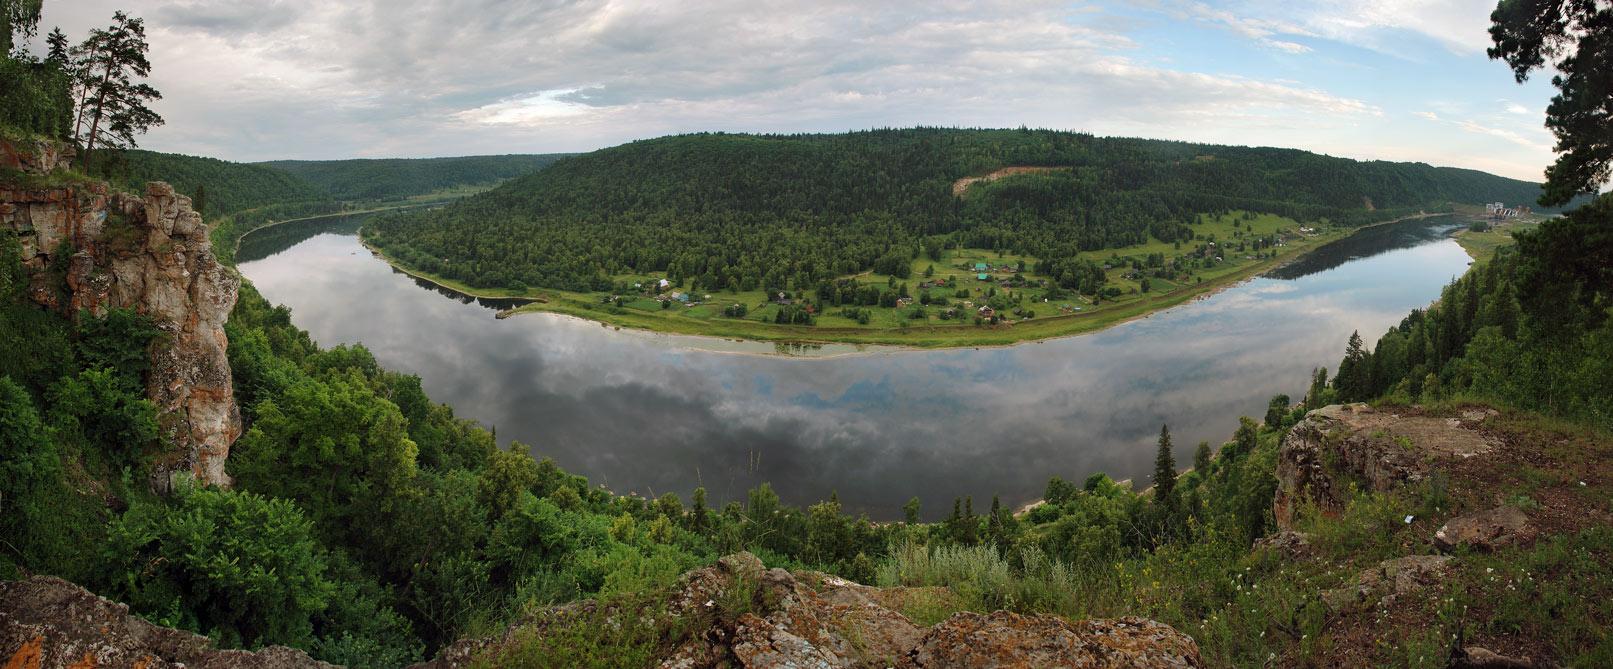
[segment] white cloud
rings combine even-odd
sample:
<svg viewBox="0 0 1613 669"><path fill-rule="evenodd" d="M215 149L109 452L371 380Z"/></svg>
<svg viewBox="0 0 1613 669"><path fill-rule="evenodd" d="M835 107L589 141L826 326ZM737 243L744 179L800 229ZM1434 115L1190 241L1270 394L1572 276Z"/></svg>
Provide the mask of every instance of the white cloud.
<svg viewBox="0 0 1613 669"><path fill-rule="evenodd" d="M1286 16L1318 36L1378 50L1395 50L1406 31L1428 36L1452 52L1463 54L1482 53L1490 44L1488 33L1489 15L1495 4L1471 0L1314 0L1310 2L1255 2L1255 6L1279 16Z"/></svg>
<svg viewBox="0 0 1613 669"><path fill-rule="evenodd" d="M1412 114L1419 117L1434 121L1439 121L1440 117L1436 113L1425 111L1413 111Z"/></svg>
<svg viewBox="0 0 1613 669"><path fill-rule="evenodd" d="M1501 138L1527 148L1548 151L1552 147L1548 144L1529 138L1518 132L1502 128L1484 125L1473 121L1450 121L1458 127L1469 132L1488 135Z"/></svg>

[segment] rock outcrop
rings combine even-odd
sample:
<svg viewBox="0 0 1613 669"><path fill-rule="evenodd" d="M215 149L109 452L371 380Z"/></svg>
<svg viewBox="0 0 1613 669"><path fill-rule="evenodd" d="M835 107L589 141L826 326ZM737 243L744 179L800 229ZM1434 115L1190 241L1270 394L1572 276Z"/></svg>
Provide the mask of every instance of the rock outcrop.
<svg viewBox="0 0 1613 669"><path fill-rule="evenodd" d="M664 669L689 669L714 666L830 668L868 666L895 667L1201 667L1205 665L1192 638L1164 624L1139 618L1070 622L1054 616L1027 616L1001 611L986 615L962 611L931 627L920 626L893 608L917 601L944 605L952 593L944 588L872 588L820 573L767 569L750 553L724 557L717 565L684 574L663 611L653 614L695 625L691 635L660 662ZM603 610L598 602L586 601L542 611L498 637L459 641L417 669L447 669L492 660L484 654L511 652L512 640L568 628L588 620L631 620L644 625L646 613ZM731 611L736 592L745 594L746 611Z"/></svg>
<svg viewBox="0 0 1613 669"><path fill-rule="evenodd" d="M1536 531L1528 525L1527 517L1521 509L1513 505L1505 505L1491 510L1467 514L1452 519L1433 534L1432 543L1438 550L1449 552L1462 545L1481 551L1492 551L1505 546L1526 544L1535 538Z"/></svg>
<svg viewBox="0 0 1613 669"><path fill-rule="evenodd" d="M1429 473L1429 460L1444 457L1470 457L1490 451L1494 445L1460 419L1401 414L1371 409L1363 404L1329 406L1312 411L1285 436L1281 446L1276 473L1279 483L1272 508L1279 528L1290 529L1303 497L1312 500L1324 513L1338 511L1348 501L1352 482L1368 491L1380 492L1420 481ZM1484 414L1463 417L1471 421L1483 420Z"/></svg>
<svg viewBox="0 0 1613 669"><path fill-rule="evenodd" d="M275 645L255 652L213 649L211 639L196 634L161 627L129 614L127 606L100 598L71 583L49 576L35 576L23 581L0 583L0 660L5 668L32 669L63 667L134 669L160 669L170 667L188 667L202 669L319 669L333 666L310 658L304 652Z"/></svg>
<svg viewBox="0 0 1613 669"><path fill-rule="evenodd" d="M24 139L14 140L0 136L0 169L18 170L29 174L44 175L68 168L76 154L76 150L69 144L35 139Z"/></svg>
<svg viewBox="0 0 1613 669"><path fill-rule="evenodd" d="M1438 583L1449 571L1451 556L1428 556L1424 555L1398 558L1382 561L1375 567L1361 572L1352 586L1322 592L1322 599L1330 608L1336 611L1364 602L1375 602L1379 608L1385 607L1397 597L1417 592Z"/></svg>
<svg viewBox="0 0 1613 669"><path fill-rule="evenodd" d="M167 439L178 449L179 457L160 460L154 467L154 488L165 489L174 474L186 471L205 483L228 485L224 464L229 448L241 432L241 419L233 397L224 324L238 296L239 278L215 260L207 228L187 198L162 181L148 183L144 196L111 191L105 183L91 182L60 187L34 188L0 185L0 233L16 235L21 247L21 263L33 273L29 293L31 300L72 318L84 310L98 314L109 308L131 308L152 318L163 334L150 350L152 364L146 380L147 396L158 406ZM22 162L43 165L59 159L34 157Z"/></svg>

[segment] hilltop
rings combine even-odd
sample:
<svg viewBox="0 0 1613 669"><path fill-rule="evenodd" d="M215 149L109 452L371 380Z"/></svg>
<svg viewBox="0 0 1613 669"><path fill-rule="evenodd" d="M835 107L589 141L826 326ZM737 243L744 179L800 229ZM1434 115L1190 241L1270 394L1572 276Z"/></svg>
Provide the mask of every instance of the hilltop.
<svg viewBox="0 0 1613 669"><path fill-rule="evenodd" d="M828 135L682 135L635 142L571 158L439 210L380 217L364 227L365 241L407 271L466 293L543 298L528 309L563 312L625 326L717 336L957 346L1002 343L1081 332L1178 303L1197 293L1252 274L1316 242L1336 238L1361 225L1451 210L1450 204L1533 200L1540 185L1467 170L1408 163L1362 162L1285 149L1233 147L1031 130L955 130L921 128ZM1016 322L1012 333L986 330L1005 320ZM1027 326L1034 317L1061 321ZM1106 306L1124 311L1092 316Z"/></svg>

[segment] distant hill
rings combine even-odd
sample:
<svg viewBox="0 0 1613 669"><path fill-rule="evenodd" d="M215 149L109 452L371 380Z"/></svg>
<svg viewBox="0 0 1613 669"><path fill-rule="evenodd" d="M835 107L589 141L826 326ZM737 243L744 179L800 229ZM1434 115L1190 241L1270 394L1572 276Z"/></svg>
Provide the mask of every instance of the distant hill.
<svg viewBox="0 0 1613 669"><path fill-rule="evenodd" d="M1032 130L972 130L919 128L826 135L773 136L694 134L640 141L573 157L437 211L385 217L365 227L372 242L421 269L480 287L542 286L580 290L606 285L605 275L662 271L718 289L732 282L803 285L854 272L901 273L927 244L1011 250L1055 261L1079 252L1158 240L1191 241L1198 214L1238 209L1272 213L1307 222L1366 223L1457 202L1533 202L1540 185L1468 170L1409 163L1361 162L1288 149L1234 147ZM958 180L1016 166L1054 167L976 183L954 195Z"/></svg>
<svg viewBox="0 0 1613 669"><path fill-rule="evenodd" d="M327 202L332 199L325 191L288 172L259 165L238 163L212 158L139 150L103 155L98 152L95 163L98 174L105 166L108 179L121 187L141 193L146 181L156 180L169 182L179 192L196 199L198 186L205 186L205 217L210 220L244 210L275 204Z"/></svg>
<svg viewBox="0 0 1613 669"><path fill-rule="evenodd" d="M430 193L463 186L488 186L538 170L569 154L535 154L455 157L423 159L361 159L322 161L285 160L264 162L258 164L287 171L323 189L338 200L367 200L396 198Z"/></svg>

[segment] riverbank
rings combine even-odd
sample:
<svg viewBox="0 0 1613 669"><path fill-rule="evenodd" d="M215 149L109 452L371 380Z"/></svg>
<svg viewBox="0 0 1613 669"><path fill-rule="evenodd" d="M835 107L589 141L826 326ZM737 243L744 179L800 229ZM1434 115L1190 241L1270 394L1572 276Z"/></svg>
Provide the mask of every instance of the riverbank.
<svg viewBox="0 0 1613 669"><path fill-rule="evenodd" d="M1126 296L1095 308L1077 299L1067 299L1090 310L1059 314L1055 302L1037 302L1028 306L1054 310L1055 314L994 325L973 325L972 319L951 321L897 319L895 327L859 327L853 322L823 314L818 325L788 325L741 318L714 317L698 318L684 315L688 309L678 305L676 311L646 310L607 303L600 296L551 290L521 293L505 290L478 290L460 282L405 267L378 248L362 241L367 249L399 271L426 282L473 297L488 299L531 300L529 304L499 314L500 318L532 312L559 313L613 326L677 335L770 342L790 342L824 344L889 345L923 349L1000 347L1091 333L1212 295L1301 257L1309 251L1365 228L1330 228L1314 235L1293 240L1273 257L1243 262L1231 271L1196 283ZM1448 214L1426 213L1384 221L1380 225ZM1135 255L1151 250L1146 247L1111 251ZM713 301L726 302L731 299L724 295ZM1161 280L1155 284L1176 285Z"/></svg>

